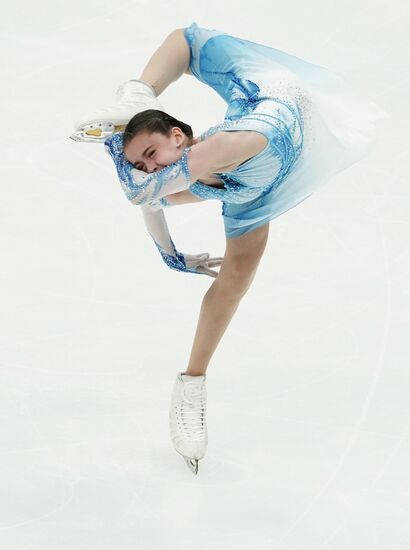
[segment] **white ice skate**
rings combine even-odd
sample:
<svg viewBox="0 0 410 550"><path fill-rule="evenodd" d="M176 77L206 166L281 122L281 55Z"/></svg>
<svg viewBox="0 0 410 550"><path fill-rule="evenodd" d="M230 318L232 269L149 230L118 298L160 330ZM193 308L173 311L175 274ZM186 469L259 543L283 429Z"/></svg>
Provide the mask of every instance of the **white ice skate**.
<svg viewBox="0 0 410 550"><path fill-rule="evenodd" d="M156 99L155 91L151 85L141 80L135 79L123 82L118 88L116 94L116 103L90 112L85 114L75 123L74 127L75 131L69 137L75 141L103 143L107 137L116 132L124 131L126 125L133 116L138 113L148 109L155 109L163 111L164 109L160 102Z"/></svg>
<svg viewBox="0 0 410 550"><path fill-rule="evenodd" d="M169 413L170 429L170 435L176 451L183 456L187 465L194 474L198 474L198 461L205 456L208 440L206 418L206 375L196 376L192 376L182 373L178 373L174 385Z"/></svg>

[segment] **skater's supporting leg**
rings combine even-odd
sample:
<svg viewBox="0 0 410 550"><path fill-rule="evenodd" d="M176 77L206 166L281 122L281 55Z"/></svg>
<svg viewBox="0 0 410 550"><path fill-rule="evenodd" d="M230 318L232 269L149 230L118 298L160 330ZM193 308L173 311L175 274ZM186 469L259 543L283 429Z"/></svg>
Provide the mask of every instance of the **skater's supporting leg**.
<svg viewBox="0 0 410 550"><path fill-rule="evenodd" d="M196 332L186 374L195 376L205 374L210 360L215 350L239 305L242 298L252 283L268 239L269 227L269 222L264 225L242 236L227 240L226 250L223 263L217 277L203 298Z"/></svg>
<svg viewBox="0 0 410 550"><path fill-rule="evenodd" d="M139 79L151 85L158 96L173 82L179 79L184 73L189 75L188 70L190 58L190 50L187 42L185 38L183 29L176 29L168 35L160 47L153 53Z"/></svg>

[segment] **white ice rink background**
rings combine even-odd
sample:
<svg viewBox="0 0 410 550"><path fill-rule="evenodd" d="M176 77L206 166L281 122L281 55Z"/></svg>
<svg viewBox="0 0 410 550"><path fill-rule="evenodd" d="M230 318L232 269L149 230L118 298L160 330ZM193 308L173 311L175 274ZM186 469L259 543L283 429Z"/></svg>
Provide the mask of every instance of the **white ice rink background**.
<svg viewBox="0 0 410 550"><path fill-rule="evenodd" d="M0 505L0 547L5 550L410 550L410 192L409 171L410 11L408 3L368 0L289 2L255 1L162 2L112 0L15 2L4 1L1 12L1 148ZM375 150L364 160L340 174L308 200L271 222L269 241L255 279L226 332L207 370L209 446L196 477L173 448L168 433L168 407L175 373L186 369L202 298L214 279L169 270L145 230L140 209L129 204L117 180L115 168L101 146L68 139L78 115L113 101L119 83L139 77L151 54L174 28L186 27L192 22L287 51L339 73L391 114ZM220 202L210 201L170 208L165 215L178 250L223 256L225 244ZM191 125L195 136L223 119L226 106L219 96L193 77L185 75L159 96L166 111Z"/></svg>

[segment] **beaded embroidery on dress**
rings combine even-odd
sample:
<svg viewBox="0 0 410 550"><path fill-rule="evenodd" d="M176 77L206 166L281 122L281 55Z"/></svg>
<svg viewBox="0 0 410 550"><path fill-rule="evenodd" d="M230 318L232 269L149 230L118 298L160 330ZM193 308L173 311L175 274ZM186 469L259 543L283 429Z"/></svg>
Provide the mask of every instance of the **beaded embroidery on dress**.
<svg viewBox="0 0 410 550"><path fill-rule="evenodd" d="M129 201L134 204L141 205L149 203L160 204L166 204L161 202L167 195L186 189L191 183L190 174L187 162L187 155L191 147L185 148L180 160L169 165L155 173L150 174L135 168L128 160L125 156L123 150L123 138L124 132L117 132L105 140L104 145L106 153L113 159L121 185Z"/></svg>
<svg viewBox="0 0 410 550"><path fill-rule="evenodd" d="M261 132L269 139L266 149L230 172L218 174L224 183L225 189L214 188L199 182L192 183L189 190L202 199L218 199L222 201L222 212L227 238L236 237L256 228L292 208L307 198L337 173L347 168L367 155L374 145L377 137L375 122L390 116L374 103L360 96L339 76L324 67L310 63L280 50L229 35L221 30L201 28L194 22L183 31L190 48L190 70L197 79L214 89L228 105L224 121L201 134L201 140L218 131L252 130Z"/></svg>

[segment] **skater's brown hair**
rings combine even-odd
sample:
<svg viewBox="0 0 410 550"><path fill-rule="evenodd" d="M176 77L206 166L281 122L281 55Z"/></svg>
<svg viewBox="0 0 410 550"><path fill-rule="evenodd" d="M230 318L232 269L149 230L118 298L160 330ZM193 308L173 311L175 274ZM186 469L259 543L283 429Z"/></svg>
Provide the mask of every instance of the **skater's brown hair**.
<svg viewBox="0 0 410 550"><path fill-rule="evenodd" d="M191 126L160 110L153 109L149 109L136 114L127 124L124 131L123 140L123 149L139 132L146 131L150 133L158 132L166 136L169 136L171 128L175 127L179 127L189 138L193 139L193 132Z"/></svg>

